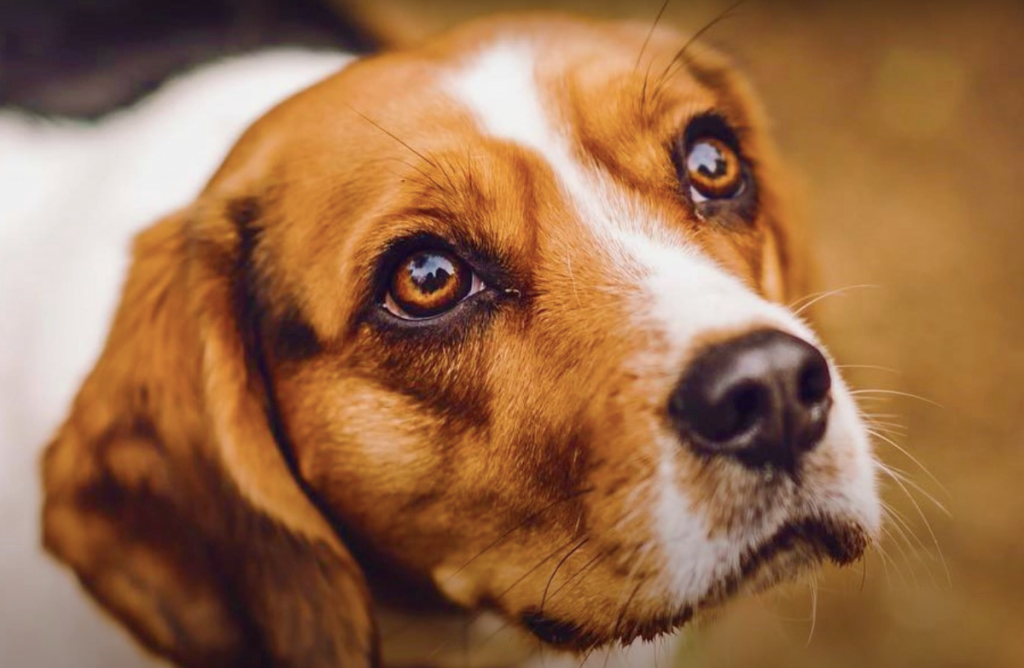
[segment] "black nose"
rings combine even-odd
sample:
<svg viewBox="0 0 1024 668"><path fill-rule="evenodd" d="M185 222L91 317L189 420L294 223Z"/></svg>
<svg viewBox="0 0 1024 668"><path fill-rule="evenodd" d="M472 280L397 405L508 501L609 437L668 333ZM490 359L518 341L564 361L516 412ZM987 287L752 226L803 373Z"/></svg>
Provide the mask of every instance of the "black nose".
<svg viewBox="0 0 1024 668"><path fill-rule="evenodd" d="M778 330L759 330L709 347L694 360L670 398L669 415L685 441L705 454L732 456L750 467L775 467L792 470L801 455L813 449L825 433L831 400L831 379L827 361L818 349L803 340Z"/></svg>

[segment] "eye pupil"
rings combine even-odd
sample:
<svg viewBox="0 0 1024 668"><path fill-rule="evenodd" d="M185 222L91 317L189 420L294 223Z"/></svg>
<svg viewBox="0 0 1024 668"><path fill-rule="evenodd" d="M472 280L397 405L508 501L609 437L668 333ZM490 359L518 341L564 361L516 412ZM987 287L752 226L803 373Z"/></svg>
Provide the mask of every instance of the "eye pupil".
<svg viewBox="0 0 1024 668"><path fill-rule="evenodd" d="M473 274L463 262L447 251L433 250L421 250L413 253L400 262L391 276L389 289L384 305L386 309L403 318L420 319L434 317L454 307L468 295L473 285Z"/></svg>
<svg viewBox="0 0 1024 668"><path fill-rule="evenodd" d="M733 149L720 140L708 137L699 140L692 144L687 155L685 165L689 184L699 195L706 199L727 199L737 194L742 186L743 176L739 157Z"/></svg>
<svg viewBox="0 0 1024 668"><path fill-rule="evenodd" d="M453 264L447 257L437 254L422 253L417 255L410 261L409 272L409 279L424 293L429 294L444 289L455 275L457 270Z"/></svg>
<svg viewBox="0 0 1024 668"><path fill-rule="evenodd" d="M691 153L688 162L688 168L692 171L697 171L702 175L709 178L719 178L724 175L728 167L727 162L721 154L715 147L708 143L704 142L697 145Z"/></svg>

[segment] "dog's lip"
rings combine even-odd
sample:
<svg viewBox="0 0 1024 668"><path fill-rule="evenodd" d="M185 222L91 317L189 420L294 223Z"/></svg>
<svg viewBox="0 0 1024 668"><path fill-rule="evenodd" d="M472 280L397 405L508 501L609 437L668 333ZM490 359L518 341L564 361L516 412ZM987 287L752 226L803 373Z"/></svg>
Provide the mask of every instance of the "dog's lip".
<svg viewBox="0 0 1024 668"><path fill-rule="evenodd" d="M775 556L784 551L796 549L802 546L810 549L809 557L819 560L827 558L838 565L846 565L858 559L866 549L868 544L867 533L855 523L839 521L831 518L808 518L786 523L770 537L746 553L741 560L741 579L748 577L761 565L768 562Z"/></svg>
<svg viewBox="0 0 1024 668"><path fill-rule="evenodd" d="M699 610L716 607L728 601L746 587L754 591L759 589L757 581L762 572L783 560L788 556L793 558L785 575L794 576L803 568L829 560L840 566L847 565L860 558L868 546L867 532L856 523L821 517L815 517L787 522L766 539L748 549L741 557L738 569L715 585L695 607Z"/></svg>
<svg viewBox="0 0 1024 668"><path fill-rule="evenodd" d="M828 559L838 565L846 565L860 559L869 544L868 533L856 523L828 518L808 518L785 523L772 535L748 549L741 557L738 569L718 582L694 605L688 605L673 613L652 621L637 621L615 631L614 638L626 646L638 638L648 641L682 627L699 613L719 608L746 588L753 593L763 588L767 582L758 583L759 574L790 555L796 558L790 566L788 575L794 575L801 569Z"/></svg>
<svg viewBox="0 0 1024 668"><path fill-rule="evenodd" d="M681 628L698 614L722 606L743 590L755 592L772 580L771 574L766 578L760 577L763 571L777 565L789 556L794 558L786 567L789 575L794 575L801 569L828 559L840 565L848 564L859 558L868 547L868 533L856 523L828 518L811 518L787 522L766 539L754 545L741 557L739 567L716 584L696 603L655 618L626 620L621 617L610 634L589 630L570 621L552 618L533 608L524 611L519 621L537 637L551 645L577 651L586 651L598 646L619 642L625 647L637 639L648 641Z"/></svg>

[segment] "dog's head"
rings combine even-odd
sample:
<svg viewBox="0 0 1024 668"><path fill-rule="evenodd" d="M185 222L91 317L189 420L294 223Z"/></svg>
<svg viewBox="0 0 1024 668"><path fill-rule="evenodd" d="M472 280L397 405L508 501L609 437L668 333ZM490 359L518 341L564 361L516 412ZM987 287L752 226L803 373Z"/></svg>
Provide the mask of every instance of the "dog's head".
<svg viewBox="0 0 1024 668"><path fill-rule="evenodd" d="M780 179L752 97L726 61L659 30L645 47L646 29L550 16L477 23L420 49L366 59L276 108L244 136L197 202L142 233L109 343L46 458L48 547L76 569L86 586L152 647L185 665L370 665L377 659L368 579L394 577L463 607L492 609L551 643L576 649L666 632L738 591L758 589L827 558L843 564L859 557L880 526L869 443L849 393L814 333L783 305L802 288L796 232L781 207Z"/></svg>

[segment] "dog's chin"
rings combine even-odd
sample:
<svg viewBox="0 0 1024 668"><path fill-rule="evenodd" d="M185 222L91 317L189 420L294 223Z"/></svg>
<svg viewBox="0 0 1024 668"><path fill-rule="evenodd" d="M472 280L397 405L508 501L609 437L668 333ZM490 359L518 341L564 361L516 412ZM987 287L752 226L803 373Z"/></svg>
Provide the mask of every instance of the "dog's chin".
<svg viewBox="0 0 1024 668"><path fill-rule="evenodd" d="M787 524L766 540L752 547L741 557L738 569L713 585L697 603L670 608L670 612L653 616L619 619L611 632L587 631L585 625L542 617L524 617L523 622L532 633L550 645L577 652L585 652L597 647L619 644L626 646L638 640L647 641L678 630L699 615L715 611L737 596L760 593L782 582L790 581L828 561L843 566L861 558L869 543L868 533L858 525L829 519L810 519Z"/></svg>
<svg viewBox="0 0 1024 668"><path fill-rule="evenodd" d="M867 532L856 524L842 523L828 519L810 519L787 524L765 541L749 550L741 559L739 570L715 586L696 608L703 609L715 607L740 594L759 593L776 584L791 580L826 561L830 561L840 566L850 564L862 556L869 543Z"/></svg>
<svg viewBox="0 0 1024 668"><path fill-rule="evenodd" d="M827 561L840 565L850 564L861 557L869 544L868 533L856 524L821 518L788 523L764 541L752 547L741 557L738 569L718 582L694 605L688 605L663 619L660 624L647 622L624 632L614 639L626 646L638 638L646 640L677 630L698 615L714 611L738 596L760 593L778 584L796 579Z"/></svg>

